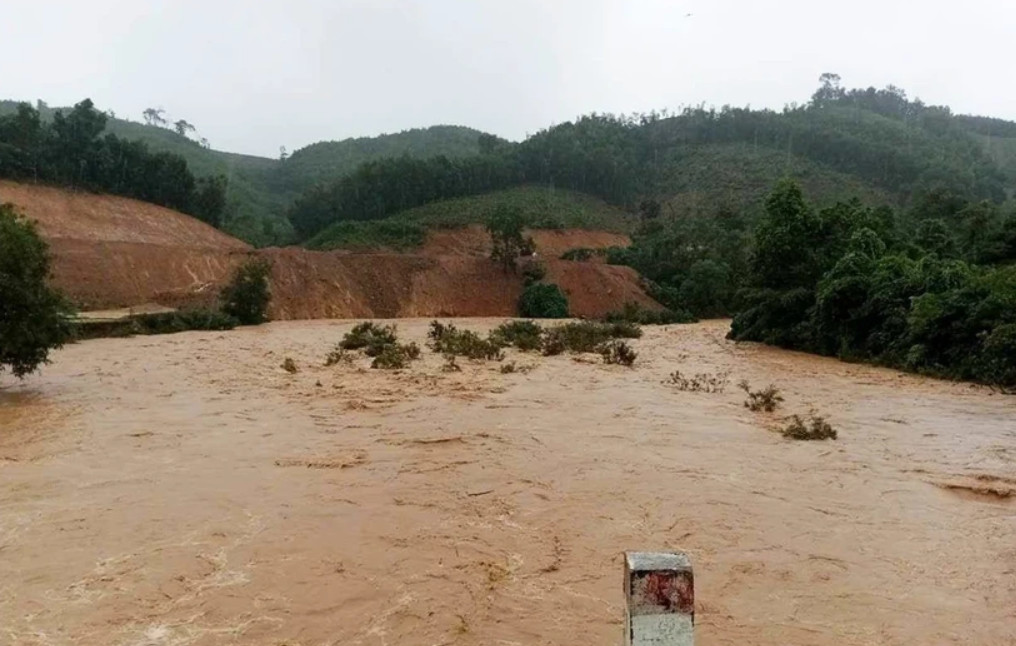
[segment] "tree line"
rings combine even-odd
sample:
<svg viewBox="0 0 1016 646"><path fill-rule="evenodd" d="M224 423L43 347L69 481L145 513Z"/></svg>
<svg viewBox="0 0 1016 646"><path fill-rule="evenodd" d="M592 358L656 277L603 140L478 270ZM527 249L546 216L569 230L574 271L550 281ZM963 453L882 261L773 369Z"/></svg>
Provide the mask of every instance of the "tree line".
<svg viewBox="0 0 1016 646"><path fill-rule="evenodd" d="M988 202L969 202L943 190L926 194L910 211L899 215L888 209L870 209L854 201L819 210L806 202L798 185L788 181L781 183L766 200L764 216L755 228L730 337L856 360L872 361L913 371L1016 388L1016 214Z"/></svg>
<svg viewBox="0 0 1016 646"><path fill-rule="evenodd" d="M102 134L106 126L107 115L97 110L89 99L85 99L67 113L57 110L51 120L43 120L38 110L26 103L19 104L15 113L0 117L0 177L24 181L39 181L139 199L187 213L215 226L220 224L225 207L226 179L221 176L195 178L182 157L168 152L153 152L142 142L123 139L113 134Z"/></svg>
<svg viewBox="0 0 1016 646"><path fill-rule="evenodd" d="M479 141L480 154L463 158L414 160L391 157L365 164L350 174L306 192L291 209L288 217L304 240L335 221L384 218L398 211L437 200L466 196L528 183L566 188L593 194L615 205L632 208L643 198L661 199L671 194L673 167L692 147L736 143L749 149L776 150L858 178L895 196L903 204L910 196L941 187L966 198L999 202L1005 199L1006 176L974 136L989 126L970 118L954 117L948 109L909 100L900 88L843 90L836 75L823 75L821 87L808 103L779 111L724 107L720 109L688 108L675 115L656 113L629 115L592 114L542 130L517 145L488 136Z"/></svg>

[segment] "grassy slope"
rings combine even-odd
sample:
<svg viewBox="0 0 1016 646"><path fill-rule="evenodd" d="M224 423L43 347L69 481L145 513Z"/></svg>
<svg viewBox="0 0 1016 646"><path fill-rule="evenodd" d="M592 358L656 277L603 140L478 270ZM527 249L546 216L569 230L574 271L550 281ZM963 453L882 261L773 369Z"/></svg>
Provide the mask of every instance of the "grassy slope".
<svg viewBox="0 0 1016 646"><path fill-rule="evenodd" d="M578 228L630 233L637 221L633 216L596 198L577 192L533 186L524 186L482 195L443 201L408 210L383 220L359 222L341 222L326 229L309 241L306 246L318 249L366 249L379 248L412 249L423 244L426 228L445 228L485 222L488 215L496 206L507 205L517 207L535 228Z"/></svg>

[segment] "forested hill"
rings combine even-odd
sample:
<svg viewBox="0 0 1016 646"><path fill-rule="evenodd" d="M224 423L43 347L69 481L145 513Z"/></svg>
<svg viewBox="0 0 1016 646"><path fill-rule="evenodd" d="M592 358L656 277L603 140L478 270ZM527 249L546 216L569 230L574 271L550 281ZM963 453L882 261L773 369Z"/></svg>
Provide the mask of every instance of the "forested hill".
<svg viewBox="0 0 1016 646"><path fill-rule="evenodd" d="M843 90L836 76L828 74L812 97L779 110L690 108L680 112L622 116L592 114L545 129L517 144L466 127L438 126L376 137L316 143L275 160L213 150L186 121L166 119L160 111L146 111L147 124L107 116L105 130L124 140L142 140L152 152L167 152L182 158L196 178L222 175L227 181L220 227L257 245L304 242L336 222L382 219L414 207L528 185L562 188L594 196L633 213L646 202L670 215L736 212L750 218L761 212L762 198L780 178L795 178L819 206L855 196L866 203L905 208L918 196L941 189L966 199L1001 202L1012 196L1016 182L1016 123L987 117L953 115L950 110L909 99L900 88ZM17 103L0 101L0 115L15 112ZM55 110L39 104L40 119L51 120Z"/></svg>
<svg viewBox="0 0 1016 646"><path fill-rule="evenodd" d="M487 142L476 156L454 159L389 158L368 163L329 185L318 185L298 199L289 216L301 240L338 221L381 219L423 204L530 184L564 188L593 195L632 212L643 202L658 204L665 214L735 212L751 217L760 213L763 196L784 176L798 180L819 206L855 196L868 203L904 207L929 191L946 191L965 200L1001 202L1011 196L1016 182L1016 124L992 119L953 115L949 109L911 100L899 88L844 90L835 76L827 75L816 93L805 103L777 111L725 107L721 109L691 108L674 115L654 113L633 116L589 115L541 131L520 143Z"/></svg>
<svg viewBox="0 0 1016 646"><path fill-rule="evenodd" d="M318 182L327 182L351 171L364 162L390 156L429 157L439 155L459 157L477 154L481 132L469 128L454 126L435 126L376 136L316 143L296 151L282 160L215 150L193 125L182 119L167 118L162 112L154 110L144 116L150 123L128 120L105 113L105 131L122 139L143 142L151 151L170 153L183 159L193 175L199 178L221 176L227 179L226 202L220 225L225 230L256 245L286 244L294 241L292 228L286 216L289 207L297 196ZM38 101L30 106L38 112L41 122L51 122L56 112L70 114L74 108L55 108ZM0 99L0 117L16 115L20 102ZM0 176L4 170L0 161Z"/></svg>

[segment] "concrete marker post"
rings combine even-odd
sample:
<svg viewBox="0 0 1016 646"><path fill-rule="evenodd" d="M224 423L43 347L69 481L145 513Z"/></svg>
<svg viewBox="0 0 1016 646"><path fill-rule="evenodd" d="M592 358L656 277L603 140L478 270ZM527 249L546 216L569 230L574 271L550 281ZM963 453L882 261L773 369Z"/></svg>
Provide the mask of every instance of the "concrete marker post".
<svg viewBox="0 0 1016 646"><path fill-rule="evenodd" d="M625 556L625 569L624 590L626 599L625 646L694 646L694 584L692 567L689 558L682 553L627 552Z"/></svg>

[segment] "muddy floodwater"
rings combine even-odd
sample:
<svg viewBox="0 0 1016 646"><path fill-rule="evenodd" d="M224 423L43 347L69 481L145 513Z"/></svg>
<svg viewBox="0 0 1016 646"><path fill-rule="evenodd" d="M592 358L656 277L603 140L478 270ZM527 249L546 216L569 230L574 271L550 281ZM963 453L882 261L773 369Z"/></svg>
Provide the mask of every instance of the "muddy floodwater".
<svg viewBox="0 0 1016 646"><path fill-rule="evenodd" d="M633 549L680 549L689 552L695 566L697 644L824 645L1015 644L1016 632L1016 399L975 387L725 340L726 322L646 328L635 369L603 365L597 355L545 357L510 352L507 360L528 371L502 375L499 364L460 361L462 372L442 372L443 358L428 351L406 372L369 370L369 359L325 368L323 359L351 322L280 322L245 330L89 341L60 349L43 372L17 385L5 374L0 397L0 644L37 645L205 646L210 645L614 645L620 643L623 614L621 553ZM823 413L840 433L835 442L790 442L773 431L784 414ZM773 415L751 413L735 383L779 386L787 402ZM682 392L665 381L674 372L725 374L730 383L723 393ZM427 320L398 321L400 336L424 345ZM484 331L500 321L467 320L460 326ZM279 367L287 356L298 364L294 375Z"/></svg>

